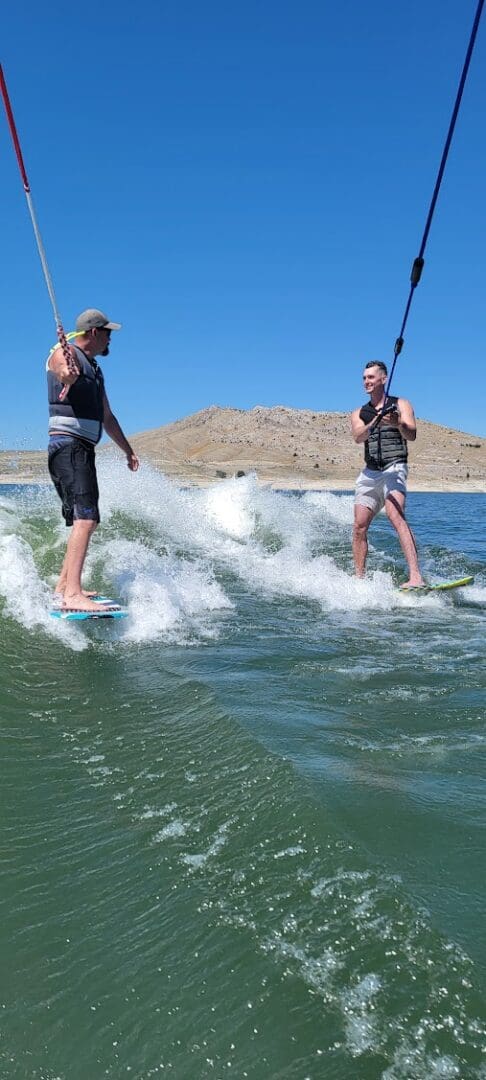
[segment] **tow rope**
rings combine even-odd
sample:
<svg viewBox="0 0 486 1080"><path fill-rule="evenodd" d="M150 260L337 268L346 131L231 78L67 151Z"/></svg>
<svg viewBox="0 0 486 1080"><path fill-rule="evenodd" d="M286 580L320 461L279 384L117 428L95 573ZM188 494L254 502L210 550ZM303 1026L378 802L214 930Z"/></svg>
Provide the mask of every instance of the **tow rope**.
<svg viewBox="0 0 486 1080"><path fill-rule="evenodd" d="M391 385L398 357L404 345L404 335L415 290L420 281L424 265L424 255L449 152L456 123L485 0L479 0L472 29L452 114L426 222L419 253L413 263L410 280L411 284L399 334L395 342L393 361L385 392L384 409L389 397ZM57 306L53 285L33 205L30 187L25 168L22 153L2 68L0 64L0 87L5 107L10 130L26 196L43 271L55 319L58 338L69 370L74 372L76 368L68 345ZM68 391L66 387L62 394Z"/></svg>
<svg viewBox="0 0 486 1080"><path fill-rule="evenodd" d="M419 253L413 263L410 280L411 284L399 335L395 341L393 362L385 392L384 409L390 392L390 388L398 357L404 344L404 334L415 290L420 281L424 263L424 254L441 185L465 85L484 3L484 0L479 0L476 12L452 114L432 197L427 217Z"/></svg>
<svg viewBox="0 0 486 1080"><path fill-rule="evenodd" d="M72 374L80 374L73 359L65 334L57 305L53 284L47 261L46 255L34 209L30 187L23 159L22 152L2 67L0 63L0 88L3 99L10 131L26 197L43 272L53 311L59 343L62 349L68 370ZM64 398L68 391L69 387L65 385L59 396L60 401Z"/></svg>

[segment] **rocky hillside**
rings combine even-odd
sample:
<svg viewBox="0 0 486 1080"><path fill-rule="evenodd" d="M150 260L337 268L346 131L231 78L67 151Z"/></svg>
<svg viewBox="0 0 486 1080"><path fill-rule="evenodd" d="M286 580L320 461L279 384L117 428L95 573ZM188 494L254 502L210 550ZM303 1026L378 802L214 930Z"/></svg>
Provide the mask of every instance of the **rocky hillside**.
<svg viewBox="0 0 486 1080"><path fill-rule="evenodd" d="M255 469L262 480L277 482L282 479L293 479L296 485L310 483L317 486L352 486L362 460L363 450L351 440L348 413L320 412L279 407L267 408L257 406L249 411L212 406L172 424L134 436L133 441L138 451L167 473L211 479L221 472L228 474ZM437 489L486 490L486 440L425 421L419 421L417 442L410 445L411 486Z"/></svg>

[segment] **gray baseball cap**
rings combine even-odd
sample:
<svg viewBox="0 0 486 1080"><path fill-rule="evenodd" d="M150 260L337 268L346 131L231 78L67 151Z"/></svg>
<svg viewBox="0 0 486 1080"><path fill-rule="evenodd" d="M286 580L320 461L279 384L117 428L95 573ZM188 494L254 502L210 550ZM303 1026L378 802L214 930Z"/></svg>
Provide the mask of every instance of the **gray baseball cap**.
<svg viewBox="0 0 486 1080"><path fill-rule="evenodd" d="M95 328L102 328L112 330L117 330L121 329L121 324L109 321L108 317L101 311L97 309L87 309L78 316L76 322L76 331L85 332Z"/></svg>

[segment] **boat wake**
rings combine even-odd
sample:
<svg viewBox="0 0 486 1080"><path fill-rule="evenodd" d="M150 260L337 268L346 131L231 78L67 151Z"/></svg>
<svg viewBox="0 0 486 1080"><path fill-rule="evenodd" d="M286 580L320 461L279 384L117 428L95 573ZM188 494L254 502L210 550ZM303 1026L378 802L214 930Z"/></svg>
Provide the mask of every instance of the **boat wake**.
<svg viewBox="0 0 486 1080"><path fill-rule="evenodd" d="M261 488L255 476L231 479L209 488L183 489L146 464L136 476L129 474L121 460L109 457L99 465L102 522L93 539L86 565L85 584L117 599L129 610L131 619L116 627L116 639L131 642L161 639L178 644L217 638L227 618L236 617L242 596L248 594L260 601L289 601L315 605L321 613L400 612L418 605L432 613L444 611L445 600L437 595L420 596L398 593L397 545L388 552L380 534L371 549L370 572L365 580L355 579L351 557L352 496L326 492L295 495ZM58 499L49 486L14 490L0 500L0 594L4 599L4 612L28 629L40 627L50 635L69 637L70 647L83 648L87 640L80 627L54 625L49 616L50 597L62 557L66 531L60 518ZM476 604L486 600L486 590L479 584L462 591Z"/></svg>

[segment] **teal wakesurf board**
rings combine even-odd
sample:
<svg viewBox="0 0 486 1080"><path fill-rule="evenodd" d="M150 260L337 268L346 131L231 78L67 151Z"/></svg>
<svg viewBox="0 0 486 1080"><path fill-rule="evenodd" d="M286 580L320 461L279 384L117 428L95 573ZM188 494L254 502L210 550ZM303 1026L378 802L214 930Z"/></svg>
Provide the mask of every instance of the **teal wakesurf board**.
<svg viewBox="0 0 486 1080"><path fill-rule="evenodd" d="M474 582L474 576L467 576L462 578L451 581L436 583L429 583L419 586L403 586L399 587L399 592L408 592L420 595L438 591L446 591L470 585Z"/></svg>
<svg viewBox="0 0 486 1080"><path fill-rule="evenodd" d="M120 607L113 599L98 594L90 599L101 606L99 611L87 611L72 609L65 609L60 605L52 609L49 614L53 617L68 621L81 621L95 619L105 618L117 619L127 617L128 612ZM110 610L105 610L101 605L105 604L111 605Z"/></svg>

